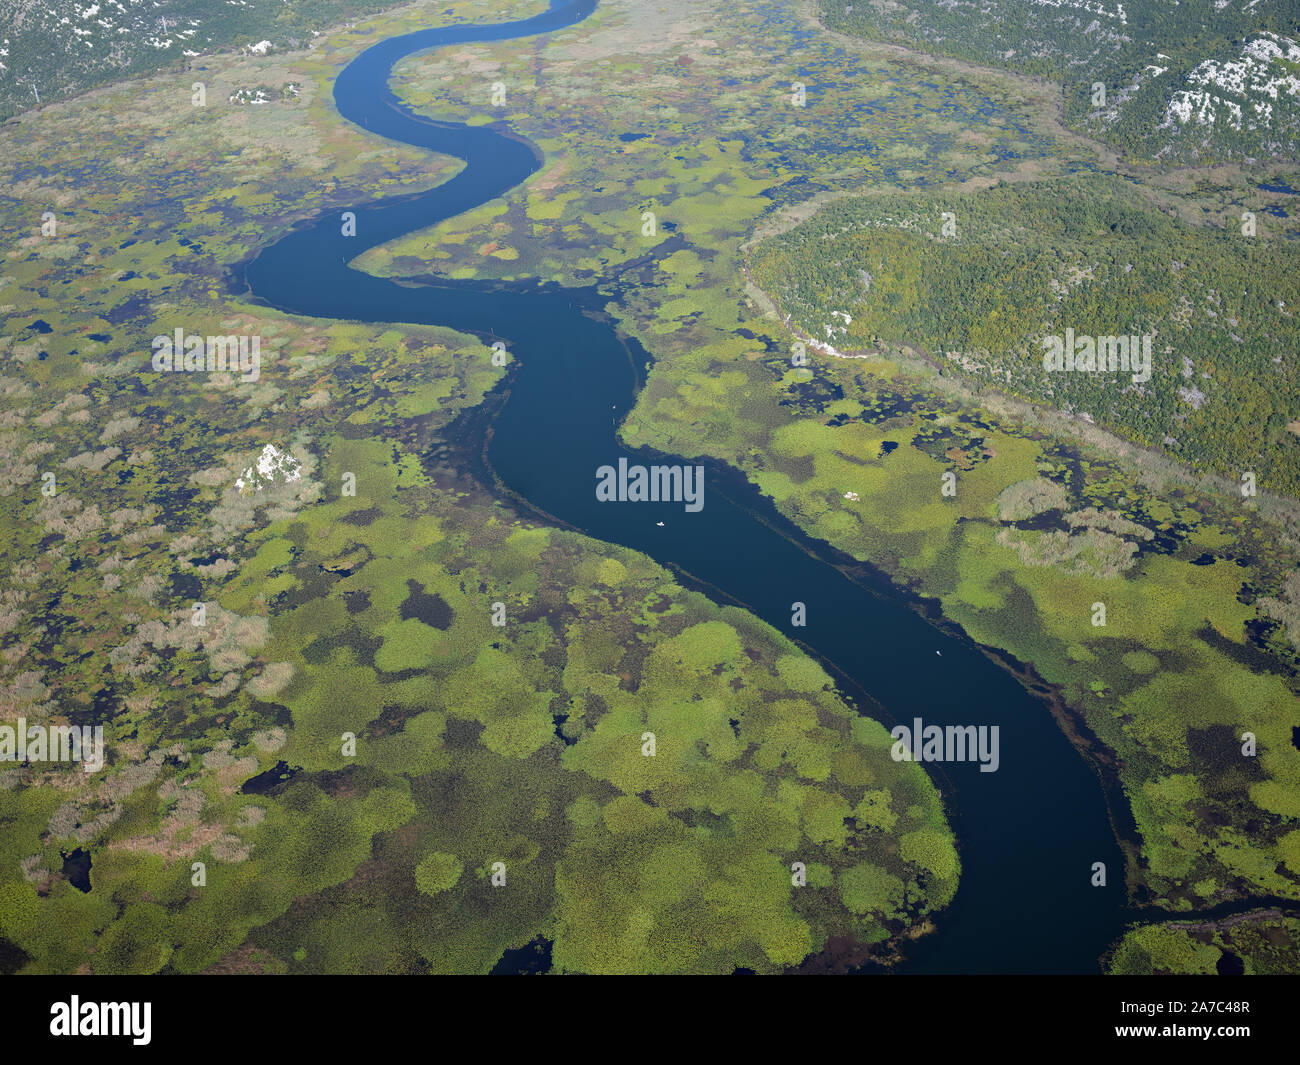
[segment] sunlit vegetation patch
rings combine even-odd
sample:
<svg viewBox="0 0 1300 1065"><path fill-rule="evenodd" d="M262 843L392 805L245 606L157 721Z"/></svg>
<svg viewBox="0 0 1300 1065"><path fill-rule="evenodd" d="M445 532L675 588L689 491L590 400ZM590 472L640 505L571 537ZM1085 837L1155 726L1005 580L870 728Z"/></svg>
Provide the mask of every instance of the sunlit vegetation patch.
<svg viewBox="0 0 1300 1065"><path fill-rule="evenodd" d="M1005 521L1016 521L1035 516L1045 511L1064 509L1067 499L1067 492L1063 485L1042 477L1037 477L1010 485L996 499L999 520Z"/></svg>
<svg viewBox="0 0 1300 1065"><path fill-rule="evenodd" d="M1181 974L1260 975L1296 974L1300 955L1300 919L1272 910L1219 921L1170 923L1137 927L1130 930L1112 950L1108 959L1108 971L1115 975Z"/></svg>

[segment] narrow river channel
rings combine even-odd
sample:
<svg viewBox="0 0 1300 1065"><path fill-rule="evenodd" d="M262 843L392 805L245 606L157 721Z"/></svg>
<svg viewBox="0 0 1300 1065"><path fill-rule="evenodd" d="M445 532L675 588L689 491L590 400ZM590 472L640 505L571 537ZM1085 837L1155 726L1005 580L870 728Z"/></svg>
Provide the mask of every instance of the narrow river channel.
<svg viewBox="0 0 1300 1065"><path fill-rule="evenodd" d="M456 177L426 193L393 197L357 207L357 236L344 238L337 211L298 226L246 265L244 277L255 299L293 314L364 322L437 324L506 342L514 367L494 419L464 420L482 439L457 444L477 454L488 438L487 461L501 482L534 508L604 541L631 547L681 571L683 579L720 600L744 605L834 667L861 708L886 722L1001 726L1000 767L983 774L975 762L948 765L939 779L959 842L963 871L959 892L933 933L908 946L904 972L1097 972L1099 955L1121 932L1125 917L1124 867L1098 777L1056 726L1046 704L968 640L939 630L880 579L846 577L831 549L801 533L740 477L717 467L708 468L703 510L688 514L682 504L603 505L595 500L596 467L648 461L618 444L617 424L635 402L647 357L599 313L611 298L594 290L468 282L413 286L368 276L347 266L366 249L464 212L503 194L540 168L541 155L529 141L500 128L429 121L405 108L388 88L392 65L405 56L451 44L528 37L574 25L595 10L595 0L555 0L549 11L534 18L494 25L433 28L380 41L350 62L334 83L339 113L371 133L466 161ZM790 629L791 604L806 603L807 628ZM1109 887L1091 887L1091 866L1106 862Z"/></svg>

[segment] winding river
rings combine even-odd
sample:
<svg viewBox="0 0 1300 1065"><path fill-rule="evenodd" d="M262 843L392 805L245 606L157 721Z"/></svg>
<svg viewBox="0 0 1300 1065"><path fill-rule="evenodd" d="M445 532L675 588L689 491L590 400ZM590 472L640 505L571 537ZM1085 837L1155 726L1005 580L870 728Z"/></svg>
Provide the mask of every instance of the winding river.
<svg viewBox="0 0 1300 1065"><path fill-rule="evenodd" d="M347 263L370 248L497 198L538 170L543 159L534 144L502 127L435 122L410 112L389 89L390 70L404 56L442 46L538 35L576 24L593 12L596 0L554 0L550 10L533 18L493 25L434 28L386 39L364 51L337 76L333 97L342 116L375 135L465 160L456 177L425 193L392 197L356 208L357 236L343 238L337 210L298 226L245 265L244 278L255 300L293 314L363 322L438 324L506 343L513 363L509 380L492 402L493 417L463 418L456 429L472 436L463 449L479 455L524 509L648 554L720 602L739 603L792 637L834 669L845 690L888 725L920 717L928 724L997 724L1001 730L1000 770L981 774L976 763L952 764L938 774L964 863L961 887L932 934L908 945L902 972L1097 972L1099 955L1122 930L1126 915L1122 860L1098 777L1057 726L1045 703L967 639L928 622L885 579L804 535L735 472L709 465L703 510L687 514L681 504L598 504L594 492L596 466L647 460L619 445L616 428L643 383L647 357L600 313L610 298L592 289L478 283L400 284L352 270ZM807 606L807 628L791 630L791 603ZM1092 864L1107 865L1109 887L1091 887Z"/></svg>

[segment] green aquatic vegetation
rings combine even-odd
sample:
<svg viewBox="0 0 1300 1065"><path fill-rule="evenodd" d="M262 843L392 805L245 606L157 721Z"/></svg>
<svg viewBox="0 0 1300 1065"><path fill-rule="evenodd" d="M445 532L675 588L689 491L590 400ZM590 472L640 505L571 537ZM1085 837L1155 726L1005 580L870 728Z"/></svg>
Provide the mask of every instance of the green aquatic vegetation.
<svg viewBox="0 0 1300 1065"><path fill-rule="evenodd" d="M1172 922L1131 928L1112 949L1107 960L1108 971L1115 975L1244 973L1248 975L1279 975L1296 973L1296 953L1300 943L1300 918L1265 910L1219 921L1191 922Z"/></svg>
<svg viewBox="0 0 1300 1065"><path fill-rule="evenodd" d="M826 189L849 190L863 180L940 180L960 167L986 173L997 160L997 151L1051 152L1046 138L1026 132L1016 103L1005 94L959 82L940 87L912 67L879 63L837 47L792 50L791 43L805 33L799 13L766 1L756 7L650 11L627 0L610 0L581 25L542 41L486 43L405 58L395 70L394 86L404 100L433 118L503 120L533 139L547 154L547 166L496 202L366 253L358 265L381 276L540 277L571 284L618 278L644 286L657 305L650 328L667 335L709 314L718 289L733 281L734 250L773 206ZM979 117L990 150L972 161L957 131ZM905 144L914 168L909 175L895 170L889 153ZM797 79L811 87L803 107L793 105L790 86ZM506 87L505 106L492 107L494 83ZM730 299L713 314L731 314ZM656 216L648 231L644 212Z"/></svg>
<svg viewBox="0 0 1300 1065"><path fill-rule="evenodd" d="M436 851L425 858L417 865L415 874L416 884L420 891L429 895L435 895L440 892L449 890L456 885L464 871L463 865L454 855Z"/></svg>

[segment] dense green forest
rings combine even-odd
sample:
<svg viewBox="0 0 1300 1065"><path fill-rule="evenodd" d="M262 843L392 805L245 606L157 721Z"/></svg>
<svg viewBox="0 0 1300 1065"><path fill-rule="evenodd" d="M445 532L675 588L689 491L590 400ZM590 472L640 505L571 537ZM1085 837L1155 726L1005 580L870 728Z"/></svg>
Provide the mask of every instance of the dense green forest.
<svg viewBox="0 0 1300 1065"><path fill-rule="evenodd" d="M1300 13L1294 5L1266 5L1243 0L1186 0L1171 4L1161 0L1044 3L1031 0L921 0L911 3L845 4L840 0L822 0L823 20L831 29L1060 81L1067 120L1137 158L1194 161L1294 156L1300 128L1300 86L1295 80Z"/></svg>
<svg viewBox="0 0 1300 1065"><path fill-rule="evenodd" d="M1085 415L1144 445L1160 448L1195 467L1237 478L1246 470L1255 473L1260 489L1293 495L1300 491L1300 454L1296 309L1300 295L1292 248L1243 235L1234 221L1221 230L1190 227L1149 206L1140 193L1112 179L1079 176L1027 186L1007 184L966 196L877 195L840 202L755 251L754 279L775 298L801 332L843 351L906 343L938 358L945 369L1031 400ZM1078 337L1151 336L1151 379L1124 372L1050 372L1044 369L1044 337L1066 336L1069 329ZM951 212L955 232L944 238L942 212Z"/></svg>

